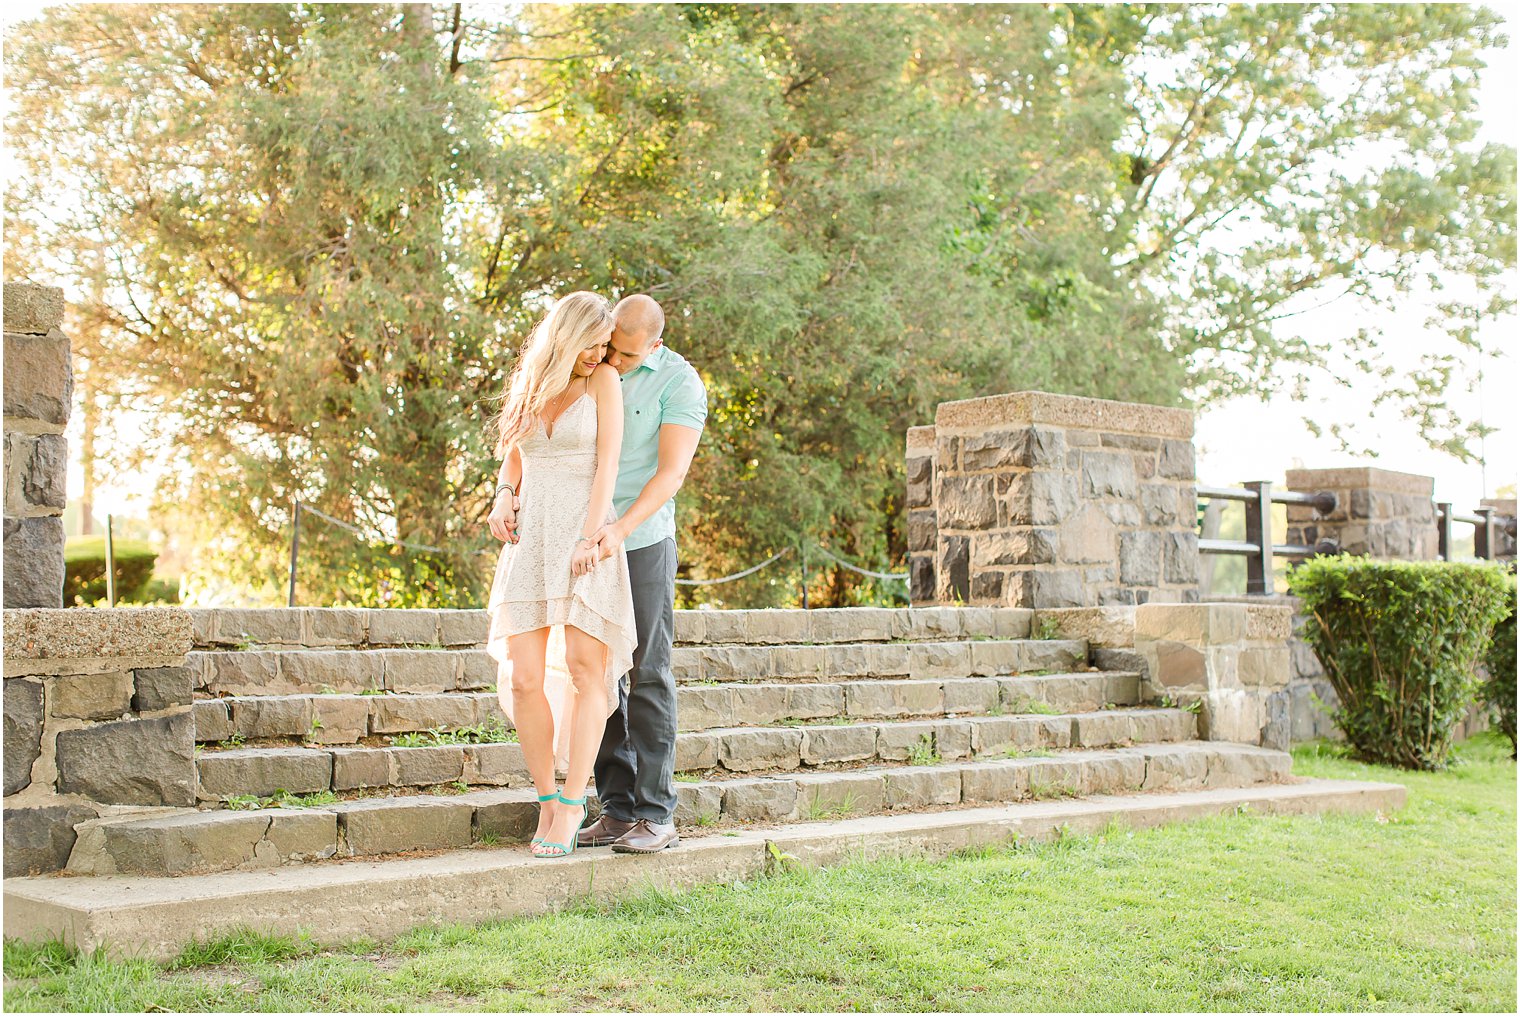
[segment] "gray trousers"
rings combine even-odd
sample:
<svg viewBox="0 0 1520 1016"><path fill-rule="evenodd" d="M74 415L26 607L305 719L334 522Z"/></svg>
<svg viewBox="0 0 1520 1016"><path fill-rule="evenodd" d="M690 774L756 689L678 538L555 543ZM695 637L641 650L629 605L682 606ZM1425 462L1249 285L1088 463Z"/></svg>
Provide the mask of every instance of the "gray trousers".
<svg viewBox="0 0 1520 1016"><path fill-rule="evenodd" d="M677 722L676 685L671 665L674 589L677 560L676 542L671 539L627 553L638 642L627 682L620 682L618 707L610 716L593 770L596 792L604 812L621 821L629 822L641 819L662 824L672 823L677 799L673 776Z"/></svg>

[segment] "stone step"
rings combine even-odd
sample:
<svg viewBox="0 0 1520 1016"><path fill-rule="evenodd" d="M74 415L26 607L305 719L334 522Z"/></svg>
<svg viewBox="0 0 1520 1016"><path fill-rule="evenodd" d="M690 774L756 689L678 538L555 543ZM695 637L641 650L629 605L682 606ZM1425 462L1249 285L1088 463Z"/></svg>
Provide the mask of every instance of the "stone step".
<svg viewBox="0 0 1520 1016"><path fill-rule="evenodd" d="M971 637L1024 638L1030 635L1033 611L1027 609L975 607L889 608L850 607L813 610L675 610L675 643L681 645L928 641ZM190 609L198 648L247 648L255 646L336 647L356 648L419 646L466 647L483 645L489 629L485 610L413 610L314 608Z"/></svg>
<svg viewBox="0 0 1520 1016"><path fill-rule="evenodd" d="M858 770L785 774L678 784L677 822L686 836L720 825L727 828L748 823L784 823L936 808L1005 804L1032 798L1212 789L1282 782L1290 778L1291 757L1279 751L1226 743L1191 741L1096 750L1073 750L1047 756L987 759L919 766L873 766ZM107 818L82 824L68 870L80 874L168 875L271 866L303 861L461 847L480 842L523 842L533 833L538 807L531 787L436 795L396 796L348 801L315 808L193 811L142 818Z"/></svg>
<svg viewBox="0 0 1520 1016"><path fill-rule="evenodd" d="M230 871L173 878L146 878L139 875L10 878L4 882L4 934L7 939L38 944L58 939L86 953L103 947L111 957L168 960L193 941L210 941L245 927L268 935L308 935L321 946L339 946L361 938L388 942L423 924L468 924L543 914L585 897L615 901L653 885L668 889L746 880L770 871L779 855L812 867L891 857L944 857L957 852L1071 835L1094 835L1116 823L1137 829L1242 812L1269 815L1394 812L1405 804L1406 788L1396 784L1309 780L1295 783L1022 803L936 812L801 823L779 829L739 829L731 835L685 836L679 846L654 855L616 854L608 847L580 850L567 859L544 863L520 847L455 850L428 856L294 866L277 871Z"/></svg>
<svg viewBox="0 0 1520 1016"><path fill-rule="evenodd" d="M780 727L733 727L678 734L675 755L676 772L719 772L737 774L933 757L947 761L1009 750L1032 751L1185 740L1196 735L1196 716L1185 710L1136 708L1053 715L997 716ZM248 796L266 797L280 791L296 795L393 787L476 786L528 786L530 781L519 744L508 742L421 747L349 748L288 747L235 749L197 754L198 796L208 802Z"/></svg>
<svg viewBox="0 0 1520 1016"><path fill-rule="evenodd" d="M816 719L879 719L995 712L1030 712L1038 705L1070 713L1097 710L1109 705L1134 705L1139 699L1139 675L1125 672L1089 672L1043 676L850 682L684 685L677 689L678 720L682 731ZM193 707L197 742L300 737L311 744L352 744L366 737L435 730L452 731L493 722L511 728L492 691L427 694L237 696L196 701Z"/></svg>
<svg viewBox="0 0 1520 1016"><path fill-rule="evenodd" d="M671 667L680 683L714 683L898 678L941 679L1074 671L1087 668L1087 642L1079 640L992 639L952 641L675 647ZM283 650L195 651L185 661L197 690L214 695L272 695L313 693L431 693L484 690L497 686L497 663L482 649L289 649Z"/></svg>

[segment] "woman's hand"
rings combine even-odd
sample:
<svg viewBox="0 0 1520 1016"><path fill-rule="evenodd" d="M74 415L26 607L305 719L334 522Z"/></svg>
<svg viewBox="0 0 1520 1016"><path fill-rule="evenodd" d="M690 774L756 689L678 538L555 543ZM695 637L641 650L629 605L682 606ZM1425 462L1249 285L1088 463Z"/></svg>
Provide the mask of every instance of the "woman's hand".
<svg viewBox="0 0 1520 1016"><path fill-rule="evenodd" d="M503 491L495 500L491 511L488 516L488 525L493 536L505 543L516 544L519 540L517 529L517 512L520 506L520 500L508 491Z"/></svg>
<svg viewBox="0 0 1520 1016"><path fill-rule="evenodd" d="M571 567L573 577L579 577L590 572L600 558L600 552L598 542L594 540L588 541L580 540L572 554Z"/></svg>

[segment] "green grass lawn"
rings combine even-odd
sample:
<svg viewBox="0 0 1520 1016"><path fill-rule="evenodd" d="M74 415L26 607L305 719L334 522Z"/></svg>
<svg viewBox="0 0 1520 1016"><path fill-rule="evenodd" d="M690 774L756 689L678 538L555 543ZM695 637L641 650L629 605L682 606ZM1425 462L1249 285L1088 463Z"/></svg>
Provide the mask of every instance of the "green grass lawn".
<svg viewBox="0 0 1520 1016"><path fill-rule="evenodd" d="M361 943L340 951L250 936L197 947L166 968L145 962L116 963L52 948L5 946L6 1010L889 1010L1059 1010L1516 1011L1516 778L1506 750L1486 735L1459 747L1459 764L1444 773L1410 773L1349 763L1335 749L1300 748L1294 770L1301 775L1397 781L1410 787L1409 805L1393 816L1303 818L1238 815L1137 833L1116 829L1103 836L991 851L944 861L871 862L674 893L653 891L608 907L587 904L555 915L476 926L422 929L384 947Z"/></svg>

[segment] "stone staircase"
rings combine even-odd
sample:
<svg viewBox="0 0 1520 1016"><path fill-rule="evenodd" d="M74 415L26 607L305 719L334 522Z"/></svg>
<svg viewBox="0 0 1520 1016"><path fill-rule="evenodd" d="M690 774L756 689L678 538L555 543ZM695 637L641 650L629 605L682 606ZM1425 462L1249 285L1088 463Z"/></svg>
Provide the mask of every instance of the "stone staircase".
<svg viewBox="0 0 1520 1016"><path fill-rule="evenodd" d="M1145 681L1133 670L1094 670L1085 639L1036 638L1033 610L988 608L849 609L845 610L678 612L674 663L678 679L677 816L684 844L666 854L717 852L723 842L788 835L799 850L818 852L805 830L920 829L902 841L957 840L955 813L971 825L1006 828L1010 808L1077 807L1070 798L1156 800L1156 816L1183 815L1189 807L1237 807L1245 794L1297 807L1288 754L1252 746L1200 739L1195 712L1144 701ZM241 882L215 881L312 867L295 882L316 893L339 859L365 860L389 878L427 852L511 852L487 866L535 878L546 865L513 867L535 825L537 804L515 735L496 702L494 663L481 648L486 623L482 612L308 609L194 611L196 647L186 662L193 678L198 808L135 809L82 823L66 870L79 878L8 880L7 909L28 912L90 883L172 900ZM602 847L555 865L627 864ZM437 918L436 905L421 901L394 926ZM1109 812L1139 815L1146 805L1114 803ZM1392 790L1365 799L1384 807ZM646 870L679 871L660 861Z"/></svg>

